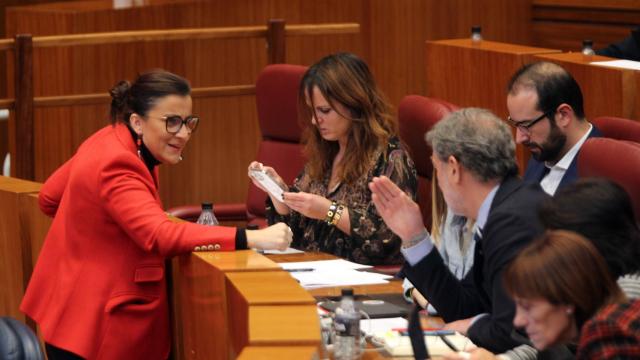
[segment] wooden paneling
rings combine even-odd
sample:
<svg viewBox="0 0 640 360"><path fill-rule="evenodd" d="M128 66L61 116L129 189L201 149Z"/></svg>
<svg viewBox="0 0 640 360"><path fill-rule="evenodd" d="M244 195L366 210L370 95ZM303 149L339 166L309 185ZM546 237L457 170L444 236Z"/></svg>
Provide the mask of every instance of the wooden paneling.
<svg viewBox="0 0 640 360"><path fill-rule="evenodd" d="M566 51L577 51L581 50L583 40L590 39L594 41L594 48L602 48L611 43L619 42L630 34L630 30L637 26L640 15L640 2L633 0L532 0L532 15L531 22L532 44L538 46L556 48Z"/></svg>
<svg viewBox="0 0 640 360"><path fill-rule="evenodd" d="M433 0L388 1L340 0L305 1L301 0L238 1L148 0L143 5L115 10L110 0L48 4L8 9L6 31L8 36L27 31L34 35L75 34L107 31L178 28L263 25L271 18L283 18L289 24L355 22L361 24L361 35L292 36L287 39L286 58L289 63L310 64L328 53L339 51L354 51L368 61L383 90L395 105L407 93L425 94L423 44L425 40L467 36L472 25L482 25L484 38L527 43L530 8L525 0L474 1L458 0L444 2ZM153 67L162 67L191 79L193 87L253 84L259 71L267 62L264 40L193 40L34 49L34 92L36 97L105 92L117 81L124 78L133 79L138 72ZM244 202L247 190L246 166L254 157L259 136L253 95L199 100L194 101L194 109L204 121L185 153L185 160L176 167L161 169L161 194L165 207L210 200L214 202ZM71 156L82 140L107 123L107 103L102 105L37 108L35 112L35 179L42 182L59 166ZM8 68L11 73L14 65L9 58ZM13 93L11 82L8 92Z"/></svg>
<svg viewBox="0 0 640 360"><path fill-rule="evenodd" d="M34 92L36 96L45 96L105 92L119 79L133 79L136 73L148 68L161 67L182 75L189 79L194 87L253 84L258 73L267 62L264 40L200 40L156 42L137 44L67 47L35 49L35 73ZM27 31L35 35L47 35L104 31L196 27L264 25L267 19L278 15L291 23L341 22L345 19L359 19L357 3L340 7L339 13L325 13L320 10L326 7L338 9L339 1L331 0L310 4L302 1L296 5L283 0L260 3L246 0L234 2L164 1L147 1L144 7L112 10L110 1L96 1L73 4L48 4L32 7L9 9L6 33L11 34ZM184 162L170 169L161 168L161 194L165 207L210 200L214 202L244 202L247 189L246 166L255 156L259 136L253 95L215 98L199 98L194 101L194 112L200 115L203 122L185 152ZM35 112L36 180L42 181L73 154L78 145L89 135L107 123L107 103L102 106L83 106L38 108ZM309 64L324 54L342 49L359 52L360 35L334 35L328 36L291 37L287 47L288 62Z"/></svg>
<svg viewBox="0 0 640 360"><path fill-rule="evenodd" d="M487 108L503 119L508 115L506 104L506 87L509 80L516 71L525 64L531 62L534 54L559 52L554 50L487 41L484 40L476 44L469 39L458 39L426 42L426 61L427 95L443 99L463 107L470 106ZM517 146L516 153L520 170L524 171L530 153L521 146Z"/></svg>
<svg viewBox="0 0 640 360"><path fill-rule="evenodd" d="M580 53L565 53L561 54L549 54L536 56L536 59L556 62L570 72L579 84L583 93L585 111L587 118L594 118L600 116L614 116L632 119L640 120L640 100L638 96L638 92L636 76L640 72L590 65L589 62L596 61L610 60L609 58L598 56L586 57Z"/></svg>
<svg viewBox="0 0 640 360"><path fill-rule="evenodd" d="M415 0L399 1L375 0L369 3L370 19L368 25L371 39L369 62L376 77L393 104L397 106L403 97L410 94L426 94L424 59L424 41L469 37L471 26L481 25L484 39L527 44L530 38L529 30L530 8L528 0L481 0L477 1L459 0L436 1L432 0ZM365 34L368 26L363 25Z"/></svg>
<svg viewBox="0 0 640 360"><path fill-rule="evenodd" d="M2 119L0 119L0 168L4 162L5 155L9 152L8 139L8 135L9 129L8 124L8 120ZM1 172L3 170L0 170L0 174Z"/></svg>
<svg viewBox="0 0 640 360"><path fill-rule="evenodd" d="M26 207L29 201L23 202L21 198L40 191L41 184L0 176L0 290L0 316L11 316L22 321L26 320L24 315L19 310L19 305L21 301L33 268L30 233L25 230L29 228L29 221L26 215L29 211Z"/></svg>

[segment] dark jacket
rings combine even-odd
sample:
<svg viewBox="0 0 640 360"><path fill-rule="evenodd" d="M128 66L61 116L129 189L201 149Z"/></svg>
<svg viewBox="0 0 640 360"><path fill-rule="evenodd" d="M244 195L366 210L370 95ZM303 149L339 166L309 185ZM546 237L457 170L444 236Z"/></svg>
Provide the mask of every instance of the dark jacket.
<svg viewBox="0 0 640 360"><path fill-rule="evenodd" d="M414 266L406 266L405 271L408 278L436 309L446 322L468 318L483 313L488 314L476 321L469 329L468 336L477 346L484 347L494 352L502 352L522 344L511 336L515 311L515 304L505 292L502 283L502 273L511 260L536 236L543 232L537 217L537 208L540 202L549 197L537 184L525 183L515 177L508 177L502 183L493 199L487 221L482 231L483 237L477 242L474 257L474 266L463 280L459 280L448 270L438 251L433 251Z"/></svg>

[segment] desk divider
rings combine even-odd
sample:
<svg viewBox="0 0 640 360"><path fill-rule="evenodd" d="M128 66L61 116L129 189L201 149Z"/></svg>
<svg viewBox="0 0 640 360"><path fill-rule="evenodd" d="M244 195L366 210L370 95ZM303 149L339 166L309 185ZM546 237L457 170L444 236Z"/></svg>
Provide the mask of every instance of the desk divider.
<svg viewBox="0 0 640 360"><path fill-rule="evenodd" d="M506 105L507 84L512 75L523 65L534 61L533 55L560 53L559 50L531 47L483 40L479 42L473 42L469 39L451 39L453 40L426 41L426 70L427 96L439 98L462 107L474 106L489 109L502 119L506 119L508 113ZM526 163L529 157L529 151L518 145L516 153L520 170L524 171Z"/></svg>

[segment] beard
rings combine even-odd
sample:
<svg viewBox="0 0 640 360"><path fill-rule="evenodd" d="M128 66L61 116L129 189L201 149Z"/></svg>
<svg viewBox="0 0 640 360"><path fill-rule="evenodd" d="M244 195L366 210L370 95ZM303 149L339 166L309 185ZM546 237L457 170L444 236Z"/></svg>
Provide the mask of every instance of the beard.
<svg viewBox="0 0 640 360"><path fill-rule="evenodd" d="M566 135L562 133L553 120L551 124L550 132L546 140L541 144L533 142L523 142L523 145L529 148L534 159L540 162L550 162L555 163L560 159L561 151L566 143ZM532 151L536 149L539 151Z"/></svg>

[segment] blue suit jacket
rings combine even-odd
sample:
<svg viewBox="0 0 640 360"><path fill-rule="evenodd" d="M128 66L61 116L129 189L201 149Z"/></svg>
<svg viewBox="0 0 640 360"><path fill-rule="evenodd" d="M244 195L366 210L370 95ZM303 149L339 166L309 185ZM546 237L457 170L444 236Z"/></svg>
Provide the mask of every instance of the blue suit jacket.
<svg viewBox="0 0 640 360"><path fill-rule="evenodd" d="M526 182L539 183L542 179L545 173L545 164L532 158L528 162L527 167L523 179ZM574 182L578 179L578 174L577 165L578 155L572 161L569 167L565 173L558 187L558 189L562 188ZM599 137L603 137L603 134L593 125L590 134L589 132L588 138Z"/></svg>

